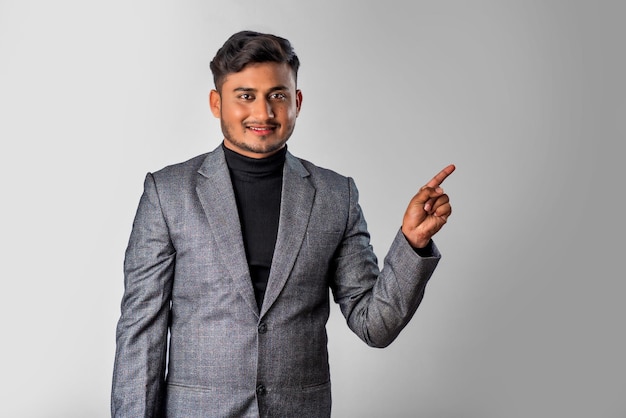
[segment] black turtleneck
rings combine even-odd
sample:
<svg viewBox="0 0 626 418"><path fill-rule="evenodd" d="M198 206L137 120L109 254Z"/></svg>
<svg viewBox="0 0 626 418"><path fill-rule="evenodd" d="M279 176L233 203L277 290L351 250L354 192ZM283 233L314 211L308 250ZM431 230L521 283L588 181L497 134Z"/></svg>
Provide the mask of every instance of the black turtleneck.
<svg viewBox="0 0 626 418"><path fill-rule="evenodd" d="M283 169L287 149L285 147L275 154L267 158L257 159L246 157L231 150L222 145L233 185L243 237L244 246L257 304L260 310L263 300L269 275L278 229L280 209Z"/></svg>

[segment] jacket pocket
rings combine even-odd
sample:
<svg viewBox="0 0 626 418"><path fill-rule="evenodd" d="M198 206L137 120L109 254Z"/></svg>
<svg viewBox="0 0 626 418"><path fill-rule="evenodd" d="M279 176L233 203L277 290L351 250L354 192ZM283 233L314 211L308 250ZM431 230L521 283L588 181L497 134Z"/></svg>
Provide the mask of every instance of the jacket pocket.
<svg viewBox="0 0 626 418"><path fill-rule="evenodd" d="M212 388L202 386L185 384L172 382L168 382L167 384L168 388L172 388L175 390L185 390L199 392L205 392L207 393L212 392Z"/></svg>
<svg viewBox="0 0 626 418"><path fill-rule="evenodd" d="M303 393L309 393L319 391L323 391L330 390L331 384L330 380L322 383L310 385L302 386L302 389L301 387Z"/></svg>

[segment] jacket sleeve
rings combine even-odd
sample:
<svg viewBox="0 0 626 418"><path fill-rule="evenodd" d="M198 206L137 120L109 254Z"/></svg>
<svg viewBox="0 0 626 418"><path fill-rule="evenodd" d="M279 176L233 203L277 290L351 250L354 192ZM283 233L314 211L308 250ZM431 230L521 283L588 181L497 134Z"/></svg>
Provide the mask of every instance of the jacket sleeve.
<svg viewBox="0 0 626 418"><path fill-rule="evenodd" d="M121 305L121 316L117 325L116 342L116 350L111 401L111 413L113 417L154 417L162 415L161 406L163 401L169 313L176 253L170 238L165 218L162 211L156 184L152 175L147 174L144 185L144 191L139 204L125 256L124 267L124 293Z"/></svg>
<svg viewBox="0 0 626 418"><path fill-rule="evenodd" d="M376 257L370 244L370 238L362 211L358 203L358 192L353 180L349 178L349 213L345 234L334 258L333 269L334 276L331 283L335 301L339 304L351 330L371 347L386 347L396 338L412 317L422 300L426 284L433 272L440 258L440 254L436 246L432 243L432 255L425 257L420 256L410 245L399 229L385 258L383 268L380 272Z"/></svg>

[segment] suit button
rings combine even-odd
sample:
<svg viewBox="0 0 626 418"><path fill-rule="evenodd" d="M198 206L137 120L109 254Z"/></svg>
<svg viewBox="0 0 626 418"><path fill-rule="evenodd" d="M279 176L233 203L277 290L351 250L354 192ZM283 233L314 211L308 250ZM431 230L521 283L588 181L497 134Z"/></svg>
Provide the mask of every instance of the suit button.
<svg viewBox="0 0 626 418"><path fill-rule="evenodd" d="M265 395L267 391L266 390L265 386L263 384L259 384L256 389L256 391L257 395L261 396Z"/></svg>
<svg viewBox="0 0 626 418"><path fill-rule="evenodd" d="M258 327L258 332L262 334L267 332L267 327L266 323L260 323Z"/></svg>

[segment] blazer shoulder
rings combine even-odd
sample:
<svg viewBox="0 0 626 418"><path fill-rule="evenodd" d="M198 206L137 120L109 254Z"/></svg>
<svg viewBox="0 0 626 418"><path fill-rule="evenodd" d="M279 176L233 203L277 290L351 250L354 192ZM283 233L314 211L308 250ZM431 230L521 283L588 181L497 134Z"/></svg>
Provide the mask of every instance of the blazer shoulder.
<svg viewBox="0 0 626 418"><path fill-rule="evenodd" d="M317 184L324 185L337 186L343 184L348 185L351 178L330 169L319 166L307 160L295 157L298 160L310 175L312 182Z"/></svg>
<svg viewBox="0 0 626 418"><path fill-rule="evenodd" d="M169 190L174 193L180 191L194 188L195 182L195 177L198 171L206 159L209 153L205 153L192 158L186 161L166 166L157 171L147 174L152 176L158 190L162 192Z"/></svg>
<svg viewBox="0 0 626 418"><path fill-rule="evenodd" d="M166 166L156 171L147 173L146 178L146 182L150 177L155 189L162 203L170 201L180 201L192 195L195 189L197 172L207 157L207 154L201 154L186 161Z"/></svg>
<svg viewBox="0 0 626 418"><path fill-rule="evenodd" d="M153 172L152 175L161 179L172 177L178 177L192 174L197 172L202 165L204 161L209 153L205 153L194 157L186 161L169 165L160 169L160 170Z"/></svg>

